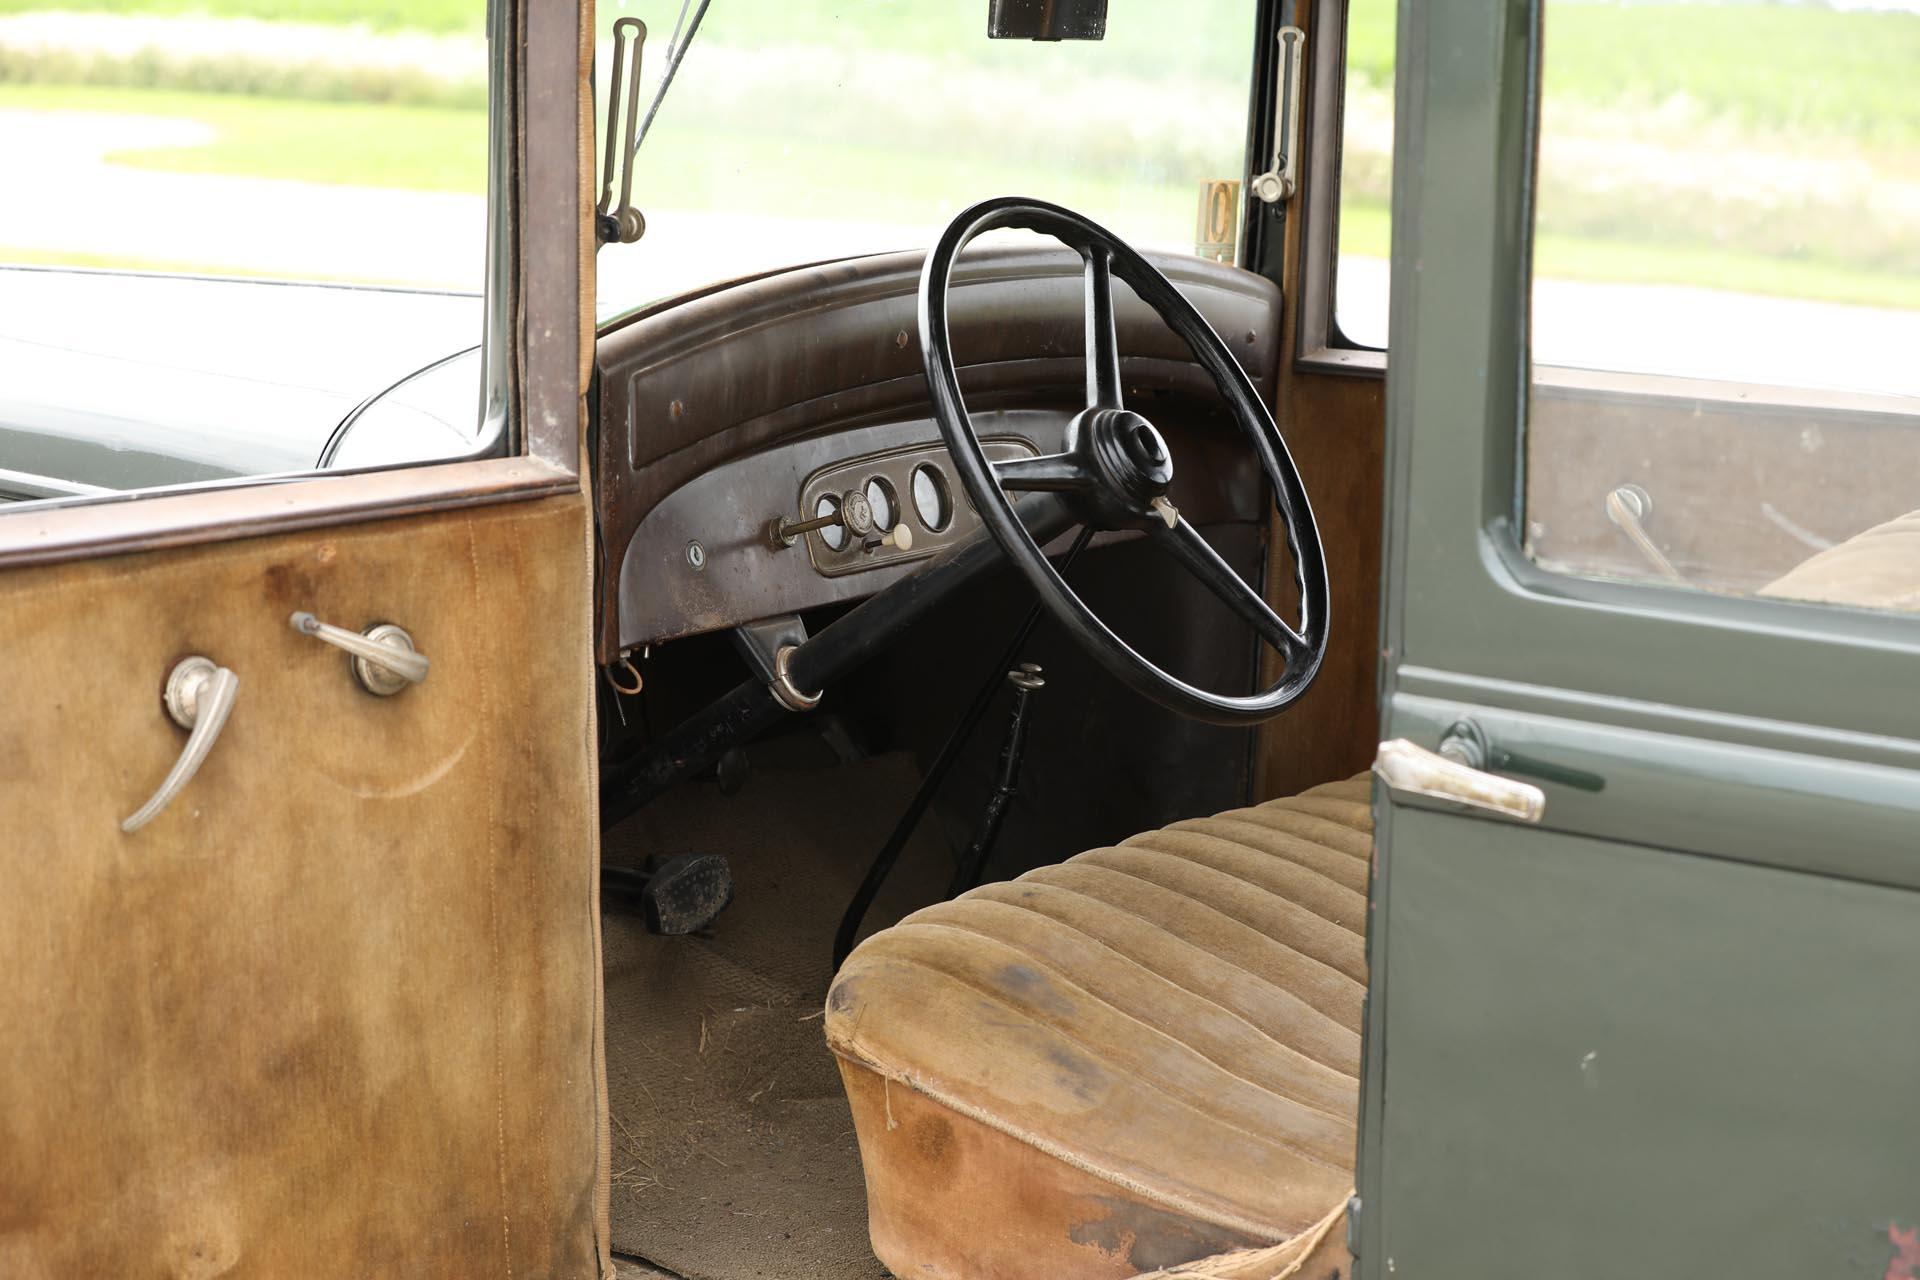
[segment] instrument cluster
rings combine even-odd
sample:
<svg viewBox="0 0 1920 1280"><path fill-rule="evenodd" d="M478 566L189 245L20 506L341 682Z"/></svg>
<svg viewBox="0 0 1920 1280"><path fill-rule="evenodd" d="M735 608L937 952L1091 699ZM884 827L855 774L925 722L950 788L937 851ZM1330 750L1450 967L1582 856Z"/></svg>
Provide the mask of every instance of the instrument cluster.
<svg viewBox="0 0 1920 1280"><path fill-rule="evenodd" d="M817 573L831 577L930 556L978 528L980 520L958 485L945 447L935 444L897 449L831 464L814 472L802 483L798 506L800 520L776 519L768 524L769 542L785 548L804 538L810 560ZM1033 456L1036 451L1023 439L998 438L982 441L990 462Z"/></svg>

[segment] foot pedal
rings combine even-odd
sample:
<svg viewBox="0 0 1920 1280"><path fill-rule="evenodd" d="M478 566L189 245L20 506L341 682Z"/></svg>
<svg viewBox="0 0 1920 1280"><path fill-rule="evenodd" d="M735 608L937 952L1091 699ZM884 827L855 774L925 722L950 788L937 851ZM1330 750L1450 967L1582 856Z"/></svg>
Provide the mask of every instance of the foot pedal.
<svg viewBox="0 0 1920 1280"><path fill-rule="evenodd" d="M734 891L729 861L719 854L688 853L673 857L640 871L610 866L603 868L603 886L608 892L638 897L646 931L659 935L682 935L708 928L730 902Z"/></svg>

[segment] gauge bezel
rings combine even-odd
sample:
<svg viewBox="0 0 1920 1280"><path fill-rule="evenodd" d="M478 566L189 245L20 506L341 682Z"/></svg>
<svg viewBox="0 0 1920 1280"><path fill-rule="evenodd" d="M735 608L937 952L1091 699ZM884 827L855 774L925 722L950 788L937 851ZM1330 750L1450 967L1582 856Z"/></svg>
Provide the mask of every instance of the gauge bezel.
<svg viewBox="0 0 1920 1280"><path fill-rule="evenodd" d="M884 475L876 473L867 478L860 490L873 512L873 524L876 534L891 531L901 521L902 507L896 486ZM882 496L882 502L875 502L876 488Z"/></svg>
<svg viewBox="0 0 1920 1280"><path fill-rule="evenodd" d="M849 543L849 534L844 525L836 524L813 531L829 551L837 553L845 550ZM810 518L822 518L830 514L838 514L841 507L840 497L834 493L822 493L817 498Z"/></svg>
<svg viewBox="0 0 1920 1280"><path fill-rule="evenodd" d="M937 463L930 460L919 463L909 473L909 500L916 519L925 530L935 533L944 532L953 522L955 510L951 483ZM921 502L920 485L923 476L928 481L934 494L935 515L930 517Z"/></svg>
<svg viewBox="0 0 1920 1280"><path fill-rule="evenodd" d="M943 443L932 441L854 456L814 470L802 482L795 510L816 513L820 497L831 495L838 501L848 490L863 495L870 479L884 479L892 499L894 524L903 521L901 493L911 494L911 476L916 467L930 462L948 483L949 519L943 530L918 530L908 551L892 546L873 546L875 539L848 538L838 550L820 538L810 534L804 542L813 570L828 578L928 558L979 529L981 521L963 492L953 486L951 463ZM1040 451L1031 441L1021 436L996 434L981 441L989 457L996 460L1038 456Z"/></svg>

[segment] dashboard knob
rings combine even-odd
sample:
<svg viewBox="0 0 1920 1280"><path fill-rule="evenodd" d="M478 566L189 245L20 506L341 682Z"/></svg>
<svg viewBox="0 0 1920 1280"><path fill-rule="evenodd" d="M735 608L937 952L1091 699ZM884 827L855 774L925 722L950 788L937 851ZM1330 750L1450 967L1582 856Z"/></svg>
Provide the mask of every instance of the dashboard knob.
<svg viewBox="0 0 1920 1280"><path fill-rule="evenodd" d="M905 523L897 525L883 536L869 541L862 546L869 554L881 548L891 548L904 552L911 551L913 544L913 535L911 530Z"/></svg>
<svg viewBox="0 0 1920 1280"><path fill-rule="evenodd" d="M872 507L864 494L857 489L847 491L842 497L839 509L842 523L854 537L863 538L874 531L875 525Z"/></svg>

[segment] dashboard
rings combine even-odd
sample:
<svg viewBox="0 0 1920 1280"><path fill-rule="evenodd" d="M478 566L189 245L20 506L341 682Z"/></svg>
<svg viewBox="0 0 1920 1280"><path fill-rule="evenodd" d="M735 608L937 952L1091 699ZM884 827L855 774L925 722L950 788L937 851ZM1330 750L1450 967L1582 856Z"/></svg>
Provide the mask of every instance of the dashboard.
<svg viewBox="0 0 1920 1280"><path fill-rule="evenodd" d="M632 647L867 597L980 528L930 414L917 340L916 301L920 253L878 255L773 273L666 302L617 321L599 339L601 400L596 460L602 512L601 661ZM987 452L994 460L1058 451L1084 389L1082 265L1069 251L998 249L968 254L955 278L948 311L963 390ZM1173 497L1199 523L1265 520L1265 484L1184 345L1128 293L1117 299L1116 324L1129 403L1145 408L1182 459ZM1255 383L1271 394L1279 337L1279 290L1261 277L1197 259L1154 255L1154 259L1232 344Z"/></svg>
<svg viewBox="0 0 1920 1280"><path fill-rule="evenodd" d="M712 468L665 497L639 524L622 563L619 596L624 644L659 641L867 596L981 527L980 520L960 487L933 421L871 425L783 445ZM1058 448L1069 414L1013 410L982 416L983 442L990 457L1031 456ZM874 510L868 533L856 533L839 523L781 537L781 524L811 522L843 508L850 493ZM903 524L909 531L905 546L881 542L880 532ZM937 491L922 504L912 501L916 489Z"/></svg>

